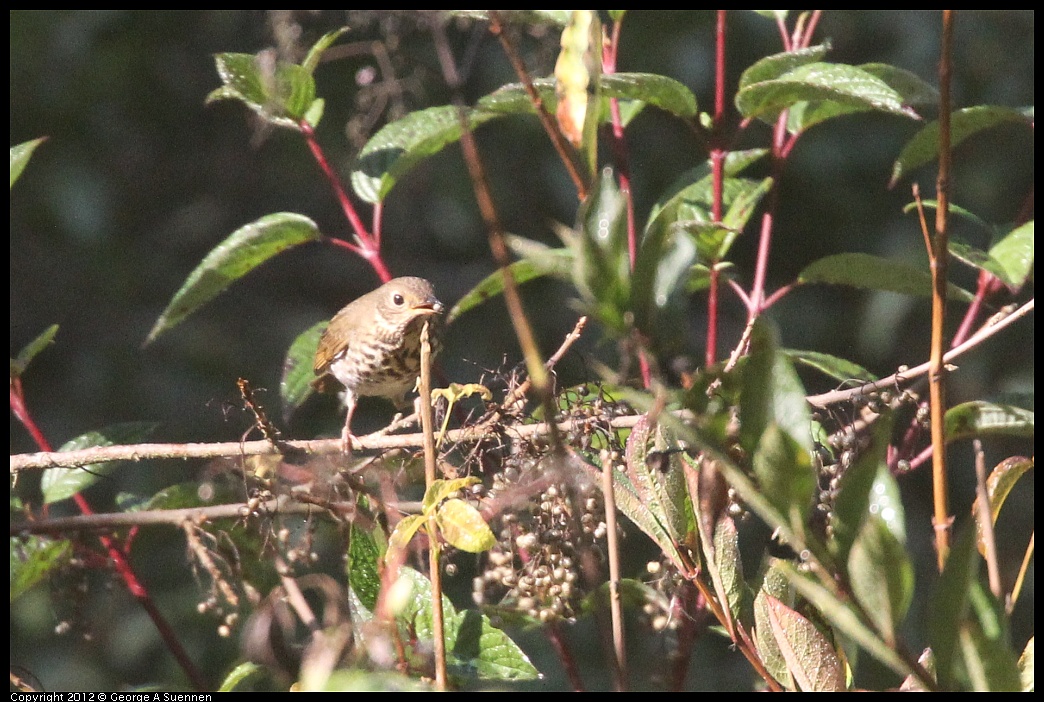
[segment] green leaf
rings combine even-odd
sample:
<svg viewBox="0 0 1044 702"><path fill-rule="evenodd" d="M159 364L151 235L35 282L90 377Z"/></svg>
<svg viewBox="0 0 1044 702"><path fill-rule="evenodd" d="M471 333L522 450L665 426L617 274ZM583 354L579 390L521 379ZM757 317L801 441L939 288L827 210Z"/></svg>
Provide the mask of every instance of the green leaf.
<svg viewBox="0 0 1044 702"><path fill-rule="evenodd" d="M267 670L262 666L258 664L250 662L245 662L236 666L225 678L221 683L218 689L219 692L230 692L235 691L240 684L247 679L263 673Z"/></svg>
<svg viewBox="0 0 1044 702"><path fill-rule="evenodd" d="M12 603L37 584L47 578L64 565L72 554L72 543L67 540L57 540L47 537L31 535L24 537L12 537L10 541L10 599Z"/></svg>
<svg viewBox="0 0 1044 702"><path fill-rule="evenodd" d="M931 276L928 271L903 262L862 253L845 253L824 257L807 266L798 276L798 282L804 284L815 283L836 284L927 297L931 297ZM975 298L972 294L952 284L947 284L948 299L970 302Z"/></svg>
<svg viewBox="0 0 1044 702"><path fill-rule="evenodd" d="M947 442L968 438L988 436L1011 436L1032 438L1034 434L1034 415L1033 411L1010 405L1003 405L980 401L973 401L960 404L947 410L945 417L945 434Z"/></svg>
<svg viewBox="0 0 1044 702"><path fill-rule="evenodd" d="M787 515L791 530L801 534L811 512L813 495L816 488L816 477L812 469L809 450L778 426L775 422L771 422L762 434L753 458L753 469L762 492L781 514ZM809 433L806 424L805 433Z"/></svg>
<svg viewBox="0 0 1044 702"><path fill-rule="evenodd" d="M295 129L311 107L316 97L314 80L310 70L300 66L275 60L273 52L264 52L260 55L229 53L215 55L216 68L224 85L208 94L207 104L218 100L229 99L241 101L267 121L277 126Z"/></svg>
<svg viewBox="0 0 1044 702"><path fill-rule="evenodd" d="M237 230L208 254L186 280L150 331L145 343L149 344L169 329L175 326L227 288L231 284L282 251L306 242L319 240L321 235L315 223L309 218L293 213L276 213L264 217Z"/></svg>
<svg viewBox="0 0 1044 702"><path fill-rule="evenodd" d="M678 81L663 75L646 73L616 73L603 75L601 79L602 97L624 100L635 100L658 108L671 114L684 118L694 118L698 111L696 97L686 86Z"/></svg>
<svg viewBox="0 0 1044 702"><path fill-rule="evenodd" d="M413 112L402 118L383 127L367 143L360 152L351 175L352 186L357 195L366 202L375 203L381 202L401 178L420 161L438 152L448 144L458 141L462 135L460 110L454 106L439 106ZM467 114L470 128L475 129L482 124L503 115L484 111L472 111Z"/></svg>
<svg viewBox="0 0 1044 702"><path fill-rule="evenodd" d="M480 553L491 548L496 542L495 536L477 509L460 499L449 499L436 510L436 519L440 535L453 547L471 553Z"/></svg>
<svg viewBox="0 0 1044 702"><path fill-rule="evenodd" d="M1009 232L990 248L989 253L990 260L996 262L1000 270L996 275L1013 291L1020 290L1032 272L1034 260L1034 221L1031 220Z"/></svg>
<svg viewBox="0 0 1044 702"><path fill-rule="evenodd" d="M42 137L34 140L24 142L10 148L10 185L13 189L13 184L17 181L31 157L36 148L45 141L48 137Z"/></svg>
<svg viewBox="0 0 1044 702"><path fill-rule="evenodd" d="M901 676L908 676L912 671L907 662L869 626L851 604L842 599L837 591L824 585L809 575L798 571L794 565L788 562L781 562L779 566L781 571L801 596L810 602L826 620L879 661Z"/></svg>
<svg viewBox="0 0 1044 702"><path fill-rule="evenodd" d="M1003 603L999 602L980 582L973 582L969 592L971 622L960 631L960 644L964 670L970 679L971 689L986 692L998 691L1017 692L1022 688L1017 658L1010 644L1010 629Z"/></svg>
<svg viewBox="0 0 1044 702"><path fill-rule="evenodd" d="M298 335L289 348L284 362L280 386L280 395L283 405L284 420L288 420L293 411L302 405L315 390L311 383L315 379L314 368L314 359L321 335L328 325L329 321L321 321Z"/></svg>
<svg viewBox="0 0 1044 702"><path fill-rule="evenodd" d="M863 525L872 513L882 518L900 544L905 543L903 514L897 486L888 469L886 458L888 445L891 439L893 415L889 412L880 416L873 425L869 443L858 450L855 460L840 477L834 509L831 515L832 535L830 546L840 562L848 562L849 552L863 530Z"/></svg>
<svg viewBox="0 0 1044 702"><path fill-rule="evenodd" d="M549 275L557 278L569 280L573 270L575 257L573 250L566 248L553 249L537 242L528 241L533 245L531 253L524 258L509 265L511 273L517 286L534 279ZM498 270L488 276L460 298L447 315L447 324L451 323L465 313L492 298L501 295L504 289L503 272Z"/></svg>
<svg viewBox="0 0 1044 702"><path fill-rule="evenodd" d="M58 325L51 325L19 351L17 357L11 360L11 368L10 370L12 378L23 375L29 364L37 355L53 342L55 336L58 330Z"/></svg>
<svg viewBox="0 0 1044 702"><path fill-rule="evenodd" d="M669 227L676 221L694 220L711 222L712 196L712 179L710 162L706 162L687 171L677 178L652 208L645 229L645 239L661 235L657 233ZM753 150L731 152L727 155L723 170L727 179L724 184L723 205L727 207L730 201L726 199L730 197L729 190L740 187L728 181L750 165L759 160L769 152L765 149L751 149ZM737 193L734 189L731 196L734 200ZM743 181L749 183L755 181Z"/></svg>
<svg viewBox="0 0 1044 702"><path fill-rule="evenodd" d="M840 382L855 380L870 382L877 381L877 377L861 366L845 359L819 352L813 351L790 349L783 349L782 352L793 361L814 369Z"/></svg>
<svg viewBox="0 0 1044 702"><path fill-rule="evenodd" d="M411 113L379 130L361 150L351 176L353 189L360 198L371 203L382 202L399 180L421 161L460 139L462 134L459 109L453 106L438 106ZM638 100L683 117L691 116L695 111L695 97L684 85L667 77L651 74L619 73L600 77L599 90L602 99ZM515 114L535 115L536 109L522 84L513 82L479 99L474 108L464 110L472 131L492 120ZM554 78L540 78L532 81L546 109L553 114L557 106ZM599 114L609 114L604 109Z"/></svg>
<svg viewBox="0 0 1044 702"><path fill-rule="evenodd" d="M1019 111L1012 108L986 105L980 105L956 110L951 113L950 130L950 138L951 148L955 148L966 139L980 131L1006 123L1022 123L1032 128L1033 122ZM933 121L925 126L907 142L893 166L889 187L893 187L899 180L911 171L938 158L939 144L939 121Z"/></svg>
<svg viewBox="0 0 1044 702"><path fill-rule="evenodd" d="M959 217L992 235L996 232L995 227L965 208L964 208L952 202L949 205L949 215ZM937 201L932 199L923 199L921 203L925 210L930 210L934 211L937 207ZM918 202L912 201L903 206L903 213L906 214L918 210Z"/></svg>
<svg viewBox="0 0 1044 702"><path fill-rule="evenodd" d="M584 302L594 316L614 334L623 334L627 332L626 316L629 309L631 277L627 248L627 233L626 200L618 187L611 169L605 169L578 211L578 228L580 233L574 278L574 283Z"/></svg>
<svg viewBox="0 0 1044 702"><path fill-rule="evenodd" d="M740 440L745 449L753 456L762 441L762 435L773 423L796 442L797 446L807 452L812 450L811 431L811 417L800 380L786 356L778 350L773 332L765 323L757 323L752 331L750 351L747 364L742 372L740 402ZM810 464L799 469L810 470Z"/></svg>
<svg viewBox="0 0 1044 702"><path fill-rule="evenodd" d="M665 526L642 499L640 490L632 481L628 474L613 465L611 469L614 495L617 507L623 513L659 547L667 558L680 568L684 567L685 560L681 554L676 543ZM593 457L576 454L585 460L579 467L586 470L591 479L600 486L602 485L602 468L595 463Z"/></svg>
<svg viewBox="0 0 1044 702"><path fill-rule="evenodd" d="M740 88L735 99L738 110L746 118L757 117L771 122L782 111L802 102L830 101L845 106L866 110L880 111L915 119L920 118L912 109L905 105L902 96L881 79L866 71L853 66L817 62L800 66L773 79L756 81Z"/></svg>
<svg viewBox="0 0 1044 702"><path fill-rule="evenodd" d="M915 73L889 64L877 63L860 64L859 68L879 78L903 96L903 102L908 105L933 106L937 104L939 99L939 94L936 88L922 79Z"/></svg>
<svg viewBox="0 0 1044 702"><path fill-rule="evenodd" d="M897 632L911 604L914 591L914 575L909 555L883 519L871 513L850 550L848 561L848 572L853 594L886 642L894 647L897 641Z"/></svg>
<svg viewBox="0 0 1044 702"><path fill-rule="evenodd" d="M779 683L789 690L796 690L793 677L789 669L788 663L777 639L773 633L772 618L770 602L773 600L791 605L794 603L794 591L781 570L782 562L777 559L771 558L754 601L753 612L755 631L754 641L759 654L766 668Z"/></svg>
<svg viewBox="0 0 1044 702"><path fill-rule="evenodd" d="M864 64L857 68L879 78L902 97L902 103L908 105L934 105L938 98L937 91L914 74L885 64ZM868 107L857 102L840 102L833 100L822 100L818 101L798 103L791 108L787 120L787 129L790 134L797 134L806 131L813 126L827 120L846 115L867 111Z"/></svg>
<svg viewBox="0 0 1044 702"><path fill-rule="evenodd" d="M477 477L469 476L447 480L435 480L425 493L422 504L424 513L429 514L444 501L457 496L460 491L481 481Z"/></svg>
<svg viewBox="0 0 1044 702"><path fill-rule="evenodd" d="M540 679L541 675L521 649L502 631L492 626L488 618L474 610L456 611L449 599L443 596L447 661L451 674L458 682L477 681L519 681ZM413 586L408 610L400 614L400 624L404 625L403 640L413 640L427 648L433 638L431 615L432 594L430 581L412 568L401 568L400 577L408 578Z"/></svg>
<svg viewBox="0 0 1044 702"><path fill-rule="evenodd" d="M406 674L385 670L372 671L359 668L340 668L332 672L321 689L313 691L339 693L374 693L381 692L398 693L421 692L437 692L429 679L416 678Z"/></svg>
<svg viewBox="0 0 1044 702"><path fill-rule="evenodd" d="M1008 495L1020 478L1034 467L1034 459L1020 456L1013 456L1003 460L992 470L987 478L986 485L990 519L995 524ZM971 512L976 524L978 551L985 557L986 547L983 535L983 525L980 519L979 497L977 497L973 505Z"/></svg>
<svg viewBox="0 0 1044 702"><path fill-rule="evenodd" d="M710 287L711 273L711 269L704 265L698 263L690 267L685 283L685 290L690 293L700 292L706 290ZM727 280L732 277L727 274L736 266L730 262L720 262L713 267L719 271L719 280Z"/></svg>
<svg viewBox="0 0 1044 702"><path fill-rule="evenodd" d="M403 517L396 525L389 538L388 553L390 554L405 550L416 533L425 525L426 519L425 515L415 514L411 514Z"/></svg>
<svg viewBox="0 0 1044 702"><path fill-rule="evenodd" d="M73 468L50 468L44 471L41 480L41 489L46 505L71 497L87 488L122 465L125 461L112 461ZM100 430L88 432L67 442L58 449L63 452L97 447L136 443L141 441L154 431L158 424L145 422L129 422L121 424L115 424Z"/></svg>
<svg viewBox="0 0 1044 702"><path fill-rule="evenodd" d="M935 654L939 685L943 689L953 689L956 672L956 660L959 648L959 635L966 622L969 602L969 592L976 580L979 561L974 549L974 529L964 528L959 530L950 550L929 605L928 630L930 645Z"/></svg>
<svg viewBox="0 0 1044 702"><path fill-rule="evenodd" d="M340 37L350 31L350 27L344 26L326 33L311 47L305 58L300 66L310 73L314 72L324 52Z"/></svg>
<svg viewBox="0 0 1044 702"><path fill-rule="evenodd" d="M346 570L347 579L352 591L363 606L372 611L376 608L381 586L380 572L381 568L382 548L377 538L378 535L384 536L379 527L375 527L373 532L365 530L353 523L350 528Z"/></svg>
<svg viewBox="0 0 1044 702"><path fill-rule="evenodd" d="M837 692L846 690L846 669L836 650L812 622L774 597L766 596L767 618L770 624L771 632L787 665L788 672L792 675L798 689L807 692Z"/></svg>
<svg viewBox="0 0 1044 702"><path fill-rule="evenodd" d="M830 51L831 47L829 43L819 45L789 52L784 52L768 56L759 60L746 69L741 76L738 87L741 90L756 84L780 78L796 68L818 62Z"/></svg>
<svg viewBox="0 0 1044 702"><path fill-rule="evenodd" d="M685 481L677 444L660 424L650 428L647 414L642 416L632 429L627 439L625 457L625 472L643 504L647 506L653 516L664 528L674 543L681 543L685 538L688 526L685 514Z"/></svg>

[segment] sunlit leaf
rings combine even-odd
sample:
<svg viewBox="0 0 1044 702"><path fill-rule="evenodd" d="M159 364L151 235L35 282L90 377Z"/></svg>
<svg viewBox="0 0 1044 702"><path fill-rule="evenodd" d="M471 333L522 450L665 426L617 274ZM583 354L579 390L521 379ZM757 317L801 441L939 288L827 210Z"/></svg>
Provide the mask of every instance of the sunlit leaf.
<svg viewBox="0 0 1044 702"><path fill-rule="evenodd" d="M308 68L276 60L273 52L263 52L259 55L232 53L223 53L215 56L217 71L224 85L208 94L207 103L225 99L239 100L267 121L278 126L295 129L311 107L316 97L314 80Z"/></svg>
<svg viewBox="0 0 1044 702"><path fill-rule="evenodd" d="M244 662L236 666L222 681L218 688L218 692L233 692L243 682L248 679L266 672L266 668L256 663L250 662Z"/></svg>
<svg viewBox="0 0 1044 702"><path fill-rule="evenodd" d="M340 37L350 31L350 27L344 26L326 33L315 42L302 62L301 66L310 73L314 72L320 61L323 53Z"/></svg>
<svg viewBox="0 0 1044 702"><path fill-rule="evenodd" d="M469 553L480 553L489 549L497 542L495 536L477 509L460 499L449 499L436 510L436 519L440 535L453 547Z"/></svg>
<svg viewBox="0 0 1044 702"><path fill-rule="evenodd" d="M650 427L648 415L644 415L632 429L627 441L625 459L626 473L642 501L661 525L666 529L672 540L679 543L683 541L687 530L687 522L685 516L685 484L678 447L661 425Z"/></svg>
<svg viewBox="0 0 1044 702"><path fill-rule="evenodd" d="M1034 221L1031 220L1016 228L1004 236L988 250L990 260L997 262L1002 272L996 275L1013 290L1020 289L1024 284L1033 270L1034 256Z"/></svg>
<svg viewBox="0 0 1044 702"><path fill-rule="evenodd" d="M800 66L773 79L756 81L742 87L737 93L735 100L737 108L745 118L757 117L771 121L783 110L799 103L829 101L861 109L879 111L919 120L918 115L904 103L904 97L882 80L871 73L853 66L817 62Z"/></svg>
<svg viewBox="0 0 1044 702"><path fill-rule="evenodd" d="M395 528L389 537L388 554L397 553L405 550L419 529L424 526L426 519L424 515L414 514L404 516L396 525Z"/></svg>
<svg viewBox="0 0 1044 702"><path fill-rule="evenodd" d="M772 634L799 690L809 692L837 692L846 690L846 676L844 666L836 650L812 622L774 597L766 596L767 612Z"/></svg>
<svg viewBox="0 0 1044 702"><path fill-rule="evenodd" d="M381 202L399 180L420 161L438 152L447 145L461 139L461 111L456 106L446 105L415 111L396 121L386 125L371 138L359 153L351 175L352 188L360 198L371 203ZM467 113L470 128L475 129L482 124L502 115L480 111Z"/></svg>
<svg viewBox="0 0 1044 702"><path fill-rule="evenodd" d="M34 140L24 142L10 148L10 186L12 187L20 176L36 148L45 141L48 137L42 137Z"/></svg>
<svg viewBox="0 0 1044 702"><path fill-rule="evenodd" d="M801 596L808 600L822 615L826 620L879 661L901 676L909 675L912 671L908 663L864 621L858 611L848 602L842 599L837 591L829 588L808 574L798 571L794 565L788 562L781 562L780 569Z"/></svg>
<svg viewBox="0 0 1044 702"><path fill-rule="evenodd" d="M950 252L954 257L971 266L986 271L1001 280L1011 291L1016 292L1023 286L1033 269L1034 255L1034 222L1030 221L1005 235L986 252L959 242L950 242L949 247Z"/></svg>
<svg viewBox="0 0 1044 702"><path fill-rule="evenodd" d="M1021 477L1034 467L1034 459L1020 456L1013 456L1003 460L992 470L987 478L986 484L988 504L988 511L991 521L995 524L1009 494ZM971 512L976 524L978 550L984 557L986 553L983 525L981 521L981 512L978 496L973 505Z"/></svg>
<svg viewBox="0 0 1044 702"><path fill-rule="evenodd" d="M741 90L755 84L776 79L799 67L818 62L830 51L831 47L829 43L771 55L760 59L745 70L741 76L738 87Z"/></svg>
<svg viewBox="0 0 1044 702"><path fill-rule="evenodd" d="M788 662L773 631L770 601L782 602L788 605L794 605L794 590L782 572L782 561L771 559L755 598L753 612L756 637L755 644L763 663L770 674L788 690L796 690L794 678L790 671Z"/></svg>
<svg viewBox="0 0 1044 702"><path fill-rule="evenodd" d="M1010 405L1003 405L982 401L971 401L950 408L945 414L945 433L947 442L963 439L997 435L1032 438L1034 434L1034 415L1033 411Z"/></svg>
<svg viewBox="0 0 1044 702"><path fill-rule="evenodd" d="M436 480L426 489L422 504L425 513L429 513L444 501L452 497L456 497L459 492L479 482L479 479L473 476L446 480Z"/></svg>
<svg viewBox="0 0 1044 702"><path fill-rule="evenodd" d="M300 244L320 240L320 231L311 219L298 214L284 212L268 215L239 229L211 251L189 276L154 325L145 342L150 343L221 293L231 284L281 252Z"/></svg>
<svg viewBox="0 0 1044 702"><path fill-rule="evenodd" d="M284 419L288 419L294 410L303 404L313 392L312 382L315 378L313 367L315 354L321 336L329 321L321 321L298 335L289 348L284 362L280 386L280 395L282 400Z"/></svg>

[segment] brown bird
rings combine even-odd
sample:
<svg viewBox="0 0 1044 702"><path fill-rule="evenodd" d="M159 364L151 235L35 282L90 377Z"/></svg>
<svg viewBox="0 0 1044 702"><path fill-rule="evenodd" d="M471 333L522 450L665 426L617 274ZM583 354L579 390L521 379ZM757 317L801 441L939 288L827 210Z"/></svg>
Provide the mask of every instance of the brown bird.
<svg viewBox="0 0 1044 702"><path fill-rule="evenodd" d="M314 361L314 372L318 377L312 385L321 391L329 390L334 379L345 388L344 402L348 410L341 439L344 453L350 452L352 434L349 427L359 396L379 396L391 399L400 407L405 403L405 394L413 389L420 372L420 335L424 320L434 318L443 311L443 305L435 296L432 283L419 277L400 277L353 301L336 314L320 338ZM429 334L433 355L440 348L433 324Z"/></svg>

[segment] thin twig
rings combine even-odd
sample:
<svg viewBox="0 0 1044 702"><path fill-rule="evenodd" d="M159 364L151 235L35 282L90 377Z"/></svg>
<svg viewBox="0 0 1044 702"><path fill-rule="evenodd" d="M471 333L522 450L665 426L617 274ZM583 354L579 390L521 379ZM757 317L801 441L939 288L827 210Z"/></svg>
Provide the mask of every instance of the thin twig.
<svg viewBox="0 0 1044 702"><path fill-rule="evenodd" d="M998 601L1003 601L1003 594L998 562L992 513L987 486L987 479L985 463L985 456L980 439L974 439L973 446L976 480L976 498L977 516L981 537L981 542L984 547L989 583L991 591Z"/></svg>
<svg viewBox="0 0 1044 702"><path fill-rule="evenodd" d="M440 558L441 551L435 514L431 513L427 526L429 541L429 576L432 590L431 609L436 688L441 691L448 690L448 679L446 654ZM431 402L431 347L429 339L430 325L426 320L421 331L420 369L419 389L420 399L419 408L423 437L426 490L430 490L436 479L436 464L437 460Z"/></svg>
<svg viewBox="0 0 1044 702"><path fill-rule="evenodd" d="M507 34L497 11L491 9L489 13L491 33L498 38L508 59L515 71L534 106L537 115L576 188L578 192L578 198L581 202L586 199L589 186L577 166L572 148L562 133L556 120L552 118L531 79L525 65Z"/></svg>
<svg viewBox="0 0 1044 702"><path fill-rule="evenodd" d="M926 362L915 367L900 371L874 382L848 388L806 397L806 401L817 407L826 407L830 405L849 401L855 396L879 390L892 388L925 374L930 371L930 362ZM1034 300L1030 300L1011 313L999 319L991 319L964 343L953 348L943 356L944 363L949 363L1027 314L1034 309Z"/></svg>
<svg viewBox="0 0 1044 702"><path fill-rule="evenodd" d="M138 461L154 459L206 459L260 455L275 455L279 453L266 439L247 442L195 443L181 444L146 444L103 446L67 452L43 452L10 456L12 474L24 470L59 468L76 468L109 461ZM423 435L419 434L357 437L355 444L361 450L383 450L422 447ZM507 427L506 431L517 438L528 438L550 433L552 425L558 434L579 430L582 426L575 418L555 423L520 424ZM342 452L340 438L290 441L284 443L291 448L310 455L336 455ZM445 441L453 443L483 440L501 433L504 429L493 432L488 426L461 428L447 431ZM613 417L610 423L611 428L631 428L638 419L636 415Z"/></svg>
<svg viewBox="0 0 1044 702"><path fill-rule="evenodd" d="M620 547L617 528L614 494L613 464L608 451L604 451L601 460L602 466L603 492L607 532L607 549L609 557L609 596L612 625L614 674L616 691L627 691L627 663L623 624L623 615L620 588L621 573L620 558Z"/></svg>

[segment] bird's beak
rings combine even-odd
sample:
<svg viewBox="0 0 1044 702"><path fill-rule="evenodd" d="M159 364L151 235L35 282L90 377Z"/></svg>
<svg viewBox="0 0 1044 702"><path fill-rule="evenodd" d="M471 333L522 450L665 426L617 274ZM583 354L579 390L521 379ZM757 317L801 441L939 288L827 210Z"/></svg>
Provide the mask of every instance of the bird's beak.
<svg viewBox="0 0 1044 702"><path fill-rule="evenodd" d="M415 305L412 310L414 316L423 316L441 314L443 311L444 307L442 303L438 301L432 302L425 302Z"/></svg>

